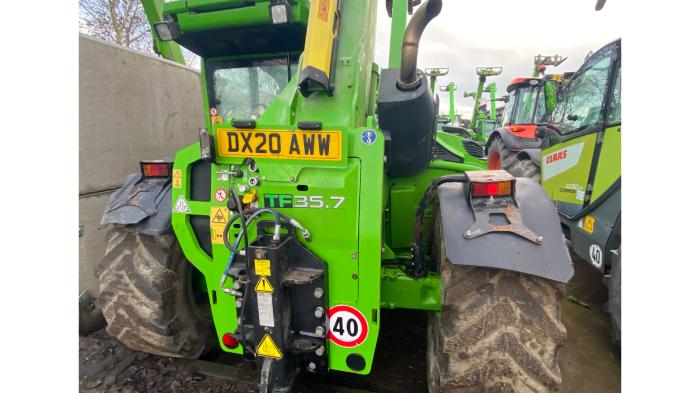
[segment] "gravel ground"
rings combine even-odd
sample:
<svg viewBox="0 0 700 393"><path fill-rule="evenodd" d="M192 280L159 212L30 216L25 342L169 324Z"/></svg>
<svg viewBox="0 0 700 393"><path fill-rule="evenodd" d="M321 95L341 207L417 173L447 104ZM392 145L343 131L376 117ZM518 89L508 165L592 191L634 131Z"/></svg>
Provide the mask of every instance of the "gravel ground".
<svg viewBox="0 0 700 393"><path fill-rule="evenodd" d="M87 337L80 337L80 392L90 393L115 392L203 392L207 393L228 392L253 392L253 384L203 374L191 365L180 360L160 357L132 351L101 330ZM564 322L568 330L568 341L559 358L563 376L562 393L614 393L620 391L620 352L609 344L610 327L608 318L601 310L607 296L605 288L600 283L600 276L586 263L575 258L576 275L568 286L568 292L576 299L585 303L588 308L565 299L562 308ZM355 389L381 393L403 392L408 393L427 391L425 376L426 362L425 355L426 345L425 336L426 318L424 313L404 310L382 310L382 328L372 371L367 377L334 372L325 377L303 374L297 386L300 393L351 392ZM223 374L233 373L255 375L250 364L238 358L215 353L208 355L208 360L216 360L226 364Z"/></svg>

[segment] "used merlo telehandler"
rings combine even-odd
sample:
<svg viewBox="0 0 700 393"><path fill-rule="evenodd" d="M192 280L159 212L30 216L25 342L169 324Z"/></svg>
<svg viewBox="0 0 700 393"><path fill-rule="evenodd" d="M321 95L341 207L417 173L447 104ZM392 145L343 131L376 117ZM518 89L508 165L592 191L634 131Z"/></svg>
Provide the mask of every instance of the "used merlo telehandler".
<svg viewBox="0 0 700 393"><path fill-rule="evenodd" d="M108 324L107 332L134 350L175 357L196 358L214 346L257 363L259 392L289 392L302 372L369 374L374 362L383 308L402 308L428 311L428 383L430 392L481 391L549 392L562 383L557 354L567 335L560 318L560 301L573 269L554 207L540 186L530 179L514 178L505 171L486 171L483 162L466 154L460 137L436 131L436 103L426 74L416 67L421 33L442 8L442 0L424 1L405 25L414 0L389 2L393 21L389 68L381 69L373 62L377 5L376 1L298 0L178 0L155 4L156 18L152 18L156 42L174 42L201 56L201 76L206 126L193 133L198 140L169 159L140 162L141 172L131 176L109 200L102 222L110 225L106 255L97 270L100 283L99 303Z"/></svg>

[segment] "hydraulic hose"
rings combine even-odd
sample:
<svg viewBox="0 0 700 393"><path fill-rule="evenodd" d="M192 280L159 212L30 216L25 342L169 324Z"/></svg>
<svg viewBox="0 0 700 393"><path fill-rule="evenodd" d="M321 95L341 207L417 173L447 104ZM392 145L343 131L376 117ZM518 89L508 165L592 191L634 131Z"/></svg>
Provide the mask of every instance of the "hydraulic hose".
<svg viewBox="0 0 700 393"><path fill-rule="evenodd" d="M464 183L468 181L467 177L462 174L457 175L447 175L434 180L429 186L423 196L418 206L414 220L412 248L413 248L413 258L410 260L408 268L410 274L417 277L424 277L427 273L424 264L424 258L423 251L424 247L422 234L424 213L426 207L433 196L437 188L442 184L455 182Z"/></svg>

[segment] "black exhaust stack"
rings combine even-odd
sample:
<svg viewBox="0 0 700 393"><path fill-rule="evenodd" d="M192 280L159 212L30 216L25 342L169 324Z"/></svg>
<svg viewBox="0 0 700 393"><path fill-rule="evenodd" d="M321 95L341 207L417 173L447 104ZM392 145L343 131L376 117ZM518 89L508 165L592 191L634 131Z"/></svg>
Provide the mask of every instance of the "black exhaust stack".
<svg viewBox="0 0 700 393"><path fill-rule="evenodd" d="M419 173L427 167L431 159L436 125L436 106L429 87L427 76L422 72L417 70L417 57L420 38L428 23L441 12L442 0L430 0L417 10L407 26L404 36L400 69L394 68L382 70L378 102L378 119L380 127L388 136L388 175L393 176L410 176Z"/></svg>

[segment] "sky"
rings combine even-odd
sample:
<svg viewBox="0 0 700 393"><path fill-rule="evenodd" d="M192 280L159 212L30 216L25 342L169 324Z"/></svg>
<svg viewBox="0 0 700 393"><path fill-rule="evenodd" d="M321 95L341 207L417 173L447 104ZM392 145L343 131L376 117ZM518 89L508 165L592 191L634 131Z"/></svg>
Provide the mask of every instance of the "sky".
<svg viewBox="0 0 700 393"><path fill-rule="evenodd" d="M438 79L437 85L442 86L454 80L458 87L455 97L455 105L458 113L470 114L473 107L473 98L463 98L464 91L475 91L477 85L476 66L500 66L504 68L501 75L487 78L487 82L496 82L498 90L497 96L505 95L508 83L516 77L532 75L533 59L536 54L549 55L558 54L569 59L557 67L548 67L548 73L575 71L582 63L587 54L620 37L622 29L622 5L620 0L608 0L601 11L595 11L595 0L443 0L442 11L427 27L421 39L418 61L418 68L449 67L449 75ZM383 68L388 67L388 59L391 21L386 12L384 0L379 0L375 49L375 61ZM448 92L440 92L440 113L447 113L449 102Z"/></svg>

